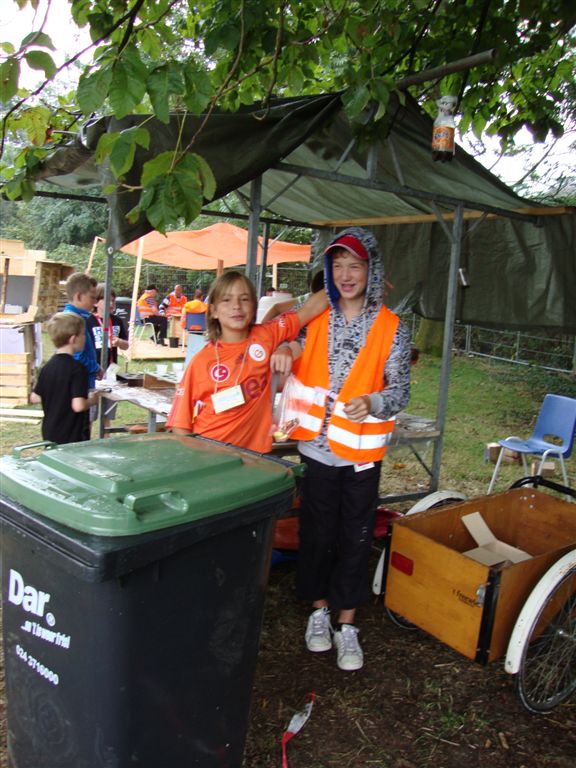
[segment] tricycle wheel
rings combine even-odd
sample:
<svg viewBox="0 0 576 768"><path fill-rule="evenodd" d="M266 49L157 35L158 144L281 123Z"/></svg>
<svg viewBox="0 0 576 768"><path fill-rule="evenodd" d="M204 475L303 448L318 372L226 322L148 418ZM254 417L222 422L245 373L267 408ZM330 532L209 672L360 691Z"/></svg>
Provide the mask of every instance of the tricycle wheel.
<svg viewBox="0 0 576 768"><path fill-rule="evenodd" d="M549 712L576 691L576 567L572 567L553 584L544 599L531 624L527 640L522 651L517 678L517 687L519 696L524 706L531 712L537 714Z"/></svg>
<svg viewBox="0 0 576 768"><path fill-rule="evenodd" d="M410 630L415 630L419 628L399 614L386 607L385 608L386 613L391 621L397 626L403 629Z"/></svg>

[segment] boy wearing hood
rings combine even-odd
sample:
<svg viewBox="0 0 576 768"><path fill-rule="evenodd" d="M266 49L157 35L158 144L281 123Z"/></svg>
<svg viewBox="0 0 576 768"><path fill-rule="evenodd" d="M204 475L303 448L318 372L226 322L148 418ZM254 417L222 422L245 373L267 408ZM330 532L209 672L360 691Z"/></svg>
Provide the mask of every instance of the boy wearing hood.
<svg viewBox="0 0 576 768"><path fill-rule="evenodd" d="M308 468L301 487L300 544L296 582L298 597L312 602L313 611L308 620L305 638L308 649L314 652L326 651L336 646L338 667L349 672L363 667L363 653L354 624L356 609L369 598L369 559L378 500L381 463L394 426L394 416L406 406L410 392L410 333L384 304L383 264L374 235L364 229L355 227L343 231L329 244L324 255L324 273L330 307L307 326L303 355L294 362L293 372L307 388L308 411L291 437L299 441L299 451ZM329 610L335 611L337 620L333 629Z"/></svg>

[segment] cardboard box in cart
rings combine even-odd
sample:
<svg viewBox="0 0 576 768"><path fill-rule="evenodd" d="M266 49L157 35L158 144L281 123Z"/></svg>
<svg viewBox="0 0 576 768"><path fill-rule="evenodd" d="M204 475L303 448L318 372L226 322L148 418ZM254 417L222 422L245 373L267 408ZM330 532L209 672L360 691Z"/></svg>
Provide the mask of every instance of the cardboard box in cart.
<svg viewBox="0 0 576 768"><path fill-rule="evenodd" d="M385 604L389 608L467 657L482 663L495 660L505 654L509 638L519 613L533 587L546 570L567 551L576 545L576 505L529 487L475 499L448 507L430 510L393 521L389 535L385 580ZM494 552L494 541L503 543L502 557L494 564L479 563L473 556L479 545L461 519L473 513L479 514L493 536L491 547ZM519 550L529 556L516 562L505 555Z"/></svg>

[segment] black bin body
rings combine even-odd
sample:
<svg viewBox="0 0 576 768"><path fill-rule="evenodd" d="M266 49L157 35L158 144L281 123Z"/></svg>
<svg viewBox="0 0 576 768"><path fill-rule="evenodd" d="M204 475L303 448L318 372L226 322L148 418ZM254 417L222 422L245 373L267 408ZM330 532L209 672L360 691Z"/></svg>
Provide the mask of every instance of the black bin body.
<svg viewBox="0 0 576 768"><path fill-rule="evenodd" d="M292 495L284 490L281 494L213 517L136 535L102 536L81 532L36 513L6 496L1 499L3 633L5 654L9 755L11 768L241 768L265 596L275 517L289 507Z"/></svg>

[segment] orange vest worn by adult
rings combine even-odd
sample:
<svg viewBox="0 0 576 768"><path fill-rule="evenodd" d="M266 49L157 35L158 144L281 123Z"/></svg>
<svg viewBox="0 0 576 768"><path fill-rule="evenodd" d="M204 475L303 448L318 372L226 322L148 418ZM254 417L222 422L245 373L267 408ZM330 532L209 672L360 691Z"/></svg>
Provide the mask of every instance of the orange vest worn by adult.
<svg viewBox="0 0 576 768"><path fill-rule="evenodd" d="M181 293L180 297L176 297L175 293L171 292L167 297L168 301L168 306L163 302L165 309L165 313L167 317L173 316L177 316L181 315L183 308L187 301L187 297Z"/></svg>
<svg viewBox="0 0 576 768"><path fill-rule="evenodd" d="M396 419L383 420L369 415L363 422L354 422L347 418L344 412L344 406L351 398L383 390L384 367L389 355L400 319L386 307L382 307L368 334L365 344L360 351L335 402L333 412L328 423L327 436L329 445L334 454L355 463L378 461L384 457ZM328 358L329 309L308 324L305 348L302 357L294 363L293 370L300 382L305 385L304 396L308 409L303 418L300 414L300 425L291 435L291 439L309 441L319 436L326 413L326 396L330 388Z"/></svg>
<svg viewBox="0 0 576 768"><path fill-rule="evenodd" d="M145 318L157 314L157 307L158 305L156 300L150 293L145 291L140 297L137 302L138 311L141 318Z"/></svg>

